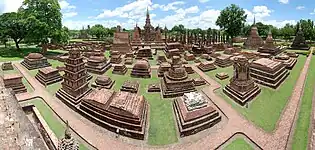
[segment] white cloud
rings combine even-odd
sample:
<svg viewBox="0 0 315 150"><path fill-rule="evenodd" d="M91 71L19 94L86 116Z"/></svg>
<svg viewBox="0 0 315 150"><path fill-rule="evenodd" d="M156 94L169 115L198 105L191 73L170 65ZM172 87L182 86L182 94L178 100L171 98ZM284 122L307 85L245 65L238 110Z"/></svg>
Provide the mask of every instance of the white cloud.
<svg viewBox="0 0 315 150"><path fill-rule="evenodd" d="M301 10L305 9L305 6L297 6L296 8L297 10Z"/></svg>
<svg viewBox="0 0 315 150"><path fill-rule="evenodd" d="M175 11L176 13L180 14L180 13L184 14L188 14L197 13L199 12L199 7L197 6L191 6L193 7L186 8L182 9L184 8L181 8Z"/></svg>
<svg viewBox="0 0 315 150"><path fill-rule="evenodd" d="M69 18L77 15L77 12L66 12L68 13L63 13L63 18Z"/></svg>
<svg viewBox="0 0 315 150"><path fill-rule="evenodd" d="M209 1L210 0L199 0L200 3L205 3Z"/></svg>
<svg viewBox="0 0 315 150"><path fill-rule="evenodd" d="M310 13L310 15L315 15L315 10L314 8L313 12Z"/></svg>
<svg viewBox="0 0 315 150"><path fill-rule="evenodd" d="M148 6L152 11L152 8L150 7L149 6L153 5L152 4L151 0L137 0L135 1L127 4L121 7L116 8L113 10L109 10L107 9L103 10L103 12L94 18L98 19L110 17L114 17L118 16L124 18L134 18L132 19L138 18L144 15Z"/></svg>
<svg viewBox="0 0 315 150"><path fill-rule="evenodd" d="M75 11L76 7L77 6L71 5L65 0L59 0L59 4L61 9L62 15L63 13L63 18L68 18L76 16L78 13Z"/></svg>
<svg viewBox="0 0 315 150"><path fill-rule="evenodd" d="M253 10L252 11L245 9L244 10L246 15L247 13L247 21L249 22L253 22L254 16L256 20L262 20L266 17L269 17L270 15L273 11L274 10L270 10L267 6L254 6Z"/></svg>
<svg viewBox="0 0 315 150"><path fill-rule="evenodd" d="M170 3L166 5L155 4L151 7L155 8L159 8L163 11L176 10L178 7L175 5L182 5L186 3L183 1L176 1L171 3Z"/></svg>
<svg viewBox="0 0 315 150"><path fill-rule="evenodd" d="M280 3L284 4L288 4L289 2L289 0L279 0Z"/></svg>
<svg viewBox="0 0 315 150"><path fill-rule="evenodd" d="M0 14L3 13L12 12L16 12L18 9L22 4L24 0L0 0Z"/></svg>
<svg viewBox="0 0 315 150"><path fill-rule="evenodd" d="M274 26L279 28L284 27L287 23L291 24L295 24L298 22L295 20L281 20L283 21L275 20L262 20L261 22L265 24L273 25Z"/></svg>
<svg viewBox="0 0 315 150"><path fill-rule="evenodd" d="M172 15L167 16L161 19L151 21L154 23L159 23L163 25L166 25L169 29L173 27L175 25L183 24L186 28L199 28L206 29L210 27L210 28L214 28L218 29L218 28L215 24L216 20L220 13L220 10L210 9L202 12L198 15L194 16L187 16L192 12L194 12L191 6L190 8L186 9L181 9L187 11L176 11L176 13Z"/></svg>

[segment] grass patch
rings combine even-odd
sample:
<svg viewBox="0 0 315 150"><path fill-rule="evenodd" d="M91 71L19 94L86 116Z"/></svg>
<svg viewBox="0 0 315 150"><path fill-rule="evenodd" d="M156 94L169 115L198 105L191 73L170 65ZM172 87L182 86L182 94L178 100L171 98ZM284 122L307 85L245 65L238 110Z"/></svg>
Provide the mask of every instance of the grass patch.
<svg viewBox="0 0 315 150"><path fill-rule="evenodd" d="M308 74L306 80L304 91L301 102L300 109L298 116L298 118L295 129L293 139L292 149L295 150L307 149L308 142L308 131L310 126L312 107L312 99L315 83L315 68L311 66L315 66L315 57L312 57L311 63L310 65Z"/></svg>
<svg viewBox="0 0 315 150"><path fill-rule="evenodd" d="M24 56L28 55L29 53L36 52L40 52L40 49L36 48L22 48L24 47L20 48L20 50L18 50L14 48L0 48L0 62L14 61L21 60L25 57Z"/></svg>
<svg viewBox="0 0 315 150"><path fill-rule="evenodd" d="M15 48L8 48L0 47L0 62L15 61L21 60L30 53L37 53L41 52L41 49L34 46L21 46L20 50L18 50ZM46 54L47 55L57 55L67 53L67 51L61 50L48 50Z"/></svg>
<svg viewBox="0 0 315 150"><path fill-rule="evenodd" d="M254 148L247 142L242 138L237 138L234 140L228 145L223 149L225 150L254 150Z"/></svg>
<svg viewBox="0 0 315 150"><path fill-rule="evenodd" d="M30 103L36 106L36 107L39 111L42 116L52 131L54 132L58 139L61 139L64 135L65 128L65 124L61 121L60 121L55 117L53 113L54 113L41 99L37 98L35 99L30 101L24 102L22 103ZM80 150L88 150L88 148L84 145L80 143L79 144Z"/></svg>
<svg viewBox="0 0 315 150"><path fill-rule="evenodd" d="M267 131L270 132L274 130L278 120L280 117L281 113L292 93L292 91L303 67L305 63L306 57L304 56L300 56L297 63L293 69L290 74L282 84L277 90L272 89L264 86L260 86L261 92L256 98L249 103L249 108L242 107L227 96L223 93L223 89L221 88L215 92L219 95L229 103L231 104L234 109L235 109L248 119L258 126ZM229 78L222 81L216 78L215 74L219 72L227 72L231 78L233 75L233 67L223 68L218 68L218 69L205 73L210 77L216 80L223 87L229 83Z"/></svg>

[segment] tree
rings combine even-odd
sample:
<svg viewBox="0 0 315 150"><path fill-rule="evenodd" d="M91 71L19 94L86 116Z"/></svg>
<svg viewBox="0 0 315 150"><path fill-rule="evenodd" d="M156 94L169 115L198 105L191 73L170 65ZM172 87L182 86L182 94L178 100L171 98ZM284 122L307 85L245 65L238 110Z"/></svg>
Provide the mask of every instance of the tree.
<svg viewBox="0 0 315 150"><path fill-rule="evenodd" d="M287 24L280 30L282 36L284 36L284 39L287 40L291 39L291 37L295 35L295 27L294 29L293 25Z"/></svg>
<svg viewBox="0 0 315 150"><path fill-rule="evenodd" d="M258 31L259 35L263 37L267 37L269 30L269 26L264 24L260 22L256 23L256 24Z"/></svg>
<svg viewBox="0 0 315 150"><path fill-rule="evenodd" d="M62 34L62 22L61 24L62 15L60 11L60 6L58 0L25 0L19 10L20 11L26 16L32 20L33 21L31 26L32 28L32 34L30 34L26 37L31 41L37 42L43 44L41 45L46 45L48 43L48 39L51 39L53 41L61 41L58 39L53 39L61 37L55 35ZM44 53L47 51L47 47L43 46L42 53Z"/></svg>
<svg viewBox="0 0 315 150"><path fill-rule="evenodd" d="M105 29L101 24L97 24L93 26L90 28L90 33L93 37L93 35L97 37L97 39L99 39L105 35Z"/></svg>
<svg viewBox="0 0 315 150"><path fill-rule="evenodd" d="M237 36L240 35L242 27L243 27L245 22L246 22L247 15L246 15L244 10L238 6L234 4L231 4L231 6L227 7L223 10L220 13L219 17L217 18L216 25L217 25L227 33L231 38L232 39ZM232 40L231 41L232 43Z"/></svg>
<svg viewBox="0 0 315 150"><path fill-rule="evenodd" d="M241 31L241 35L244 36L246 36L246 38L249 34L251 27L251 25L247 24L243 26Z"/></svg>
<svg viewBox="0 0 315 150"><path fill-rule="evenodd" d="M314 35L313 31L314 27L314 22L312 20L308 19L309 20L300 20L300 25L304 34L306 40L310 40L313 39ZM297 28L299 28L298 26Z"/></svg>
<svg viewBox="0 0 315 150"><path fill-rule="evenodd" d="M19 44L27 35L28 30L27 29L27 25L29 21L23 18L23 15L19 12L11 12L9 13L5 13L0 16L0 20L1 24L0 23L0 28L2 31L2 37L4 38L3 40L5 41L7 37L8 36L13 39L13 40L15 43L17 49L20 50L19 45Z"/></svg>

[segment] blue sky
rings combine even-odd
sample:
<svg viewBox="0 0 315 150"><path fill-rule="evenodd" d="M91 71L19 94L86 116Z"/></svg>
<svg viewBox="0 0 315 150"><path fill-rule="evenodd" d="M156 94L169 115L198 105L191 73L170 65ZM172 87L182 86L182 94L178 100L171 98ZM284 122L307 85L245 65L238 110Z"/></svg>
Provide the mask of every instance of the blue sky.
<svg viewBox="0 0 315 150"><path fill-rule="evenodd" d="M315 20L315 4L314 0L59 0L63 15L63 24L72 29L78 29L88 25L101 24L107 27L117 26L118 24L127 29L133 28L137 22L139 26L143 26L145 18L146 8L149 7L152 23L155 26L166 26L170 28L177 24L182 24L189 28L195 28L199 27L205 29L210 27L213 28L218 28L215 24L216 19L221 10L232 3L235 3L244 9L248 15L248 23L253 22L253 16L256 16L256 21L260 21L267 24L271 24L280 27L284 26L287 23L294 23L302 18ZM16 11L23 0L0 0L0 13L14 11Z"/></svg>

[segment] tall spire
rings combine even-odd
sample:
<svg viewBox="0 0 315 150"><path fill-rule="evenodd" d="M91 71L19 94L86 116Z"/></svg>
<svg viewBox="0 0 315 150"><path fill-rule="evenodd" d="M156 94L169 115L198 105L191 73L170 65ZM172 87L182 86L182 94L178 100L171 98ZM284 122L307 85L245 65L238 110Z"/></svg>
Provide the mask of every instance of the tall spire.
<svg viewBox="0 0 315 150"><path fill-rule="evenodd" d="M148 19L149 17L149 10L147 6L147 10L146 15Z"/></svg>
<svg viewBox="0 0 315 150"><path fill-rule="evenodd" d="M257 24L256 23L255 18L255 14L254 16L254 20L253 25Z"/></svg>

